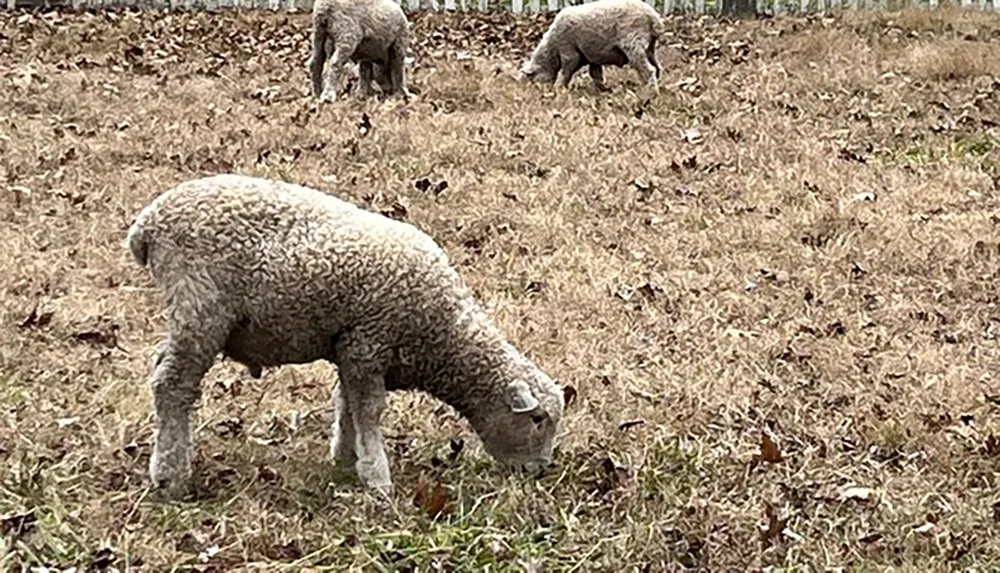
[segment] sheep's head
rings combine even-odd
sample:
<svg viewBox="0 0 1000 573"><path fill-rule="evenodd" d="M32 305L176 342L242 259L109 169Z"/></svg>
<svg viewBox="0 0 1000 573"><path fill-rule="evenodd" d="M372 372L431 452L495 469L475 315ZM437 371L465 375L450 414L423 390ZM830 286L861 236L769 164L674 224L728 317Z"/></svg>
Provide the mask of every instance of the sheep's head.
<svg viewBox="0 0 1000 573"><path fill-rule="evenodd" d="M519 77L519 81L531 81L541 83L551 83L555 81L557 72L549 68L540 65L536 62L536 58L532 58L523 65L520 70Z"/></svg>
<svg viewBox="0 0 1000 573"><path fill-rule="evenodd" d="M536 368L525 368L522 374L506 384L494 399L478 430L484 446L493 458L506 466L536 472L549 466L552 462L555 435L560 425L564 407L562 391L558 385Z"/></svg>

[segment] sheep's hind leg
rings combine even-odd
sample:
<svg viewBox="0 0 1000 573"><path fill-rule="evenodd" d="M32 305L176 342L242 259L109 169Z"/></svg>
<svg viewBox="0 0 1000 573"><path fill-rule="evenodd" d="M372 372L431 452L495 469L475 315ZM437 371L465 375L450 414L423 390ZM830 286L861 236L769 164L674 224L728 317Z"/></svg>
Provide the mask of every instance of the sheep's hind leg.
<svg viewBox="0 0 1000 573"><path fill-rule="evenodd" d="M662 71L656 56L656 41L654 38L648 46L646 56L649 62L653 67L655 71L655 76L658 81L661 77Z"/></svg>
<svg viewBox="0 0 1000 573"><path fill-rule="evenodd" d="M330 447L331 458L338 464L348 466L356 462L355 446L356 438L352 413L348 400L348 394L345 389L345 385L342 381L338 381L334 393L334 418L332 426L332 433Z"/></svg>
<svg viewBox="0 0 1000 573"><path fill-rule="evenodd" d="M372 86L372 82L374 74L373 62L369 61L361 61L359 64L359 95L363 97L370 97L374 92Z"/></svg>
<svg viewBox="0 0 1000 573"><path fill-rule="evenodd" d="M382 94L387 96L392 93L392 81L389 72L388 65L375 64L373 68L374 72L374 77L381 90Z"/></svg>
<svg viewBox="0 0 1000 573"><path fill-rule="evenodd" d="M603 71L603 65L591 63L589 66L589 74L592 80L594 86L598 92L606 92L610 90L604 82Z"/></svg>
<svg viewBox="0 0 1000 573"><path fill-rule="evenodd" d="M211 315L203 316L186 315L184 306L175 304L171 317L168 338L159 344L154 352L151 382L154 406L156 413L154 447L150 460L149 473L154 487L164 490L170 498L181 496L189 490L191 474L191 415L193 407L201 395L201 379L214 362L216 354L222 349L229 326L224 317Z"/></svg>

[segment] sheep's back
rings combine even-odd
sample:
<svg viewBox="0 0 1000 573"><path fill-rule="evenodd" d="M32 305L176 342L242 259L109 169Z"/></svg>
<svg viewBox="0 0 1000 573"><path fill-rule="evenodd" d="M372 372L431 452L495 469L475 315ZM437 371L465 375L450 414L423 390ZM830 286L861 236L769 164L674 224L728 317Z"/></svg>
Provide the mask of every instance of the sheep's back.
<svg viewBox="0 0 1000 573"><path fill-rule="evenodd" d="M209 276L220 292L259 322L277 321L289 313L306 320L347 322L397 320L400 307L412 313L439 303L442 297L451 296L460 284L444 253L431 238L413 226L362 209L322 192L292 184L225 174L183 183L156 199L156 207L142 222L152 242L149 254L151 273L165 286L186 275Z"/></svg>
<svg viewBox="0 0 1000 573"><path fill-rule="evenodd" d="M652 28L651 9L647 4L638 0L604 0L597 2L572 6L563 9L553 24L564 42L569 42L579 47L592 62L606 59L614 60L618 57L611 52L612 47L624 38L638 36L648 36ZM652 10L653 18L659 17Z"/></svg>

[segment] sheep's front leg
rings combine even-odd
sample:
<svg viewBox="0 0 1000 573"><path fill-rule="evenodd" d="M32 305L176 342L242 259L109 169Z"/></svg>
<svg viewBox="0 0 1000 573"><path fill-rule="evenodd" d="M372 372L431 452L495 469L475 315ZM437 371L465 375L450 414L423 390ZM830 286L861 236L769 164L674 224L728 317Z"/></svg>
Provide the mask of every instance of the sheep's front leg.
<svg viewBox="0 0 1000 573"><path fill-rule="evenodd" d="M200 396L200 381L215 359L210 346L203 346L195 341L172 335L158 346L153 359L155 365L151 383L156 414L154 447L149 466L150 477L155 487L163 489L171 497L177 497L188 491L191 474L190 451L191 447L190 420L193 406Z"/></svg>
<svg viewBox="0 0 1000 573"><path fill-rule="evenodd" d="M348 401L348 397L343 381L338 381L334 393L334 416L330 448L331 456L335 463L346 465L354 464L357 460L355 452L356 435L354 429L354 423Z"/></svg>
<svg viewBox="0 0 1000 573"><path fill-rule="evenodd" d="M357 47L360 42L361 38L353 35L344 35L336 39L335 48L331 57L329 65L330 69L326 76L322 94L320 100L324 102L332 102L336 100L338 90L340 89L342 77L346 65L350 60Z"/></svg>
<svg viewBox="0 0 1000 573"><path fill-rule="evenodd" d="M627 48L623 48L623 51L626 55L631 66L636 70L647 87L658 93L659 92L658 79L658 73L647 57L646 50L631 46Z"/></svg>
<svg viewBox="0 0 1000 573"><path fill-rule="evenodd" d="M586 63L577 51L573 51L560 54L561 67L558 76L558 83L561 88L567 88L572 78Z"/></svg>
<svg viewBox="0 0 1000 573"><path fill-rule="evenodd" d="M340 368L340 378L347 396L347 403L353 423L355 436L354 446L357 458L355 465L359 478L366 487L374 489L388 495L393 489L387 456L380 427L381 417L385 407L385 394L384 375L372 366L346 362Z"/></svg>

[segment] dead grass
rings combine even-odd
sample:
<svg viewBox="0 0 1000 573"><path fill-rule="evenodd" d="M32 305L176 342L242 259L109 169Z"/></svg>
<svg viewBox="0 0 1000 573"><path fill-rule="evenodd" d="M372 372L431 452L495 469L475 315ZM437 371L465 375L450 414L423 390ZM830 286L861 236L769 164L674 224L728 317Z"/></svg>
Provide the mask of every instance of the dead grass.
<svg viewBox="0 0 1000 573"><path fill-rule="evenodd" d="M734 24L673 18L660 99L645 103L631 71L609 71L613 93L595 97L580 79L568 94L515 84L514 71L547 18L422 15L415 18L418 100L406 105L351 100L318 108L307 96L308 16L261 14L3 14L0 25L0 147L5 185L0 201L0 286L4 299L0 320L0 570L23 570L33 566L232 569L649 571L832 567L929 571L1000 567L1000 425L997 365L1000 190L1000 104L995 17L922 12L845 18L776 19ZM385 426L398 493L394 505L382 504L326 464L332 368L321 364L284 368L255 381L227 362L210 372L197 422L197 497L182 503L159 503L146 494L151 417L146 380L149 351L165 330L156 290L119 246L131 218L152 197L185 178L229 170L298 181L407 219L439 239L515 343L579 394L569 411L556 470L537 482L499 474L455 412L419 395L395 395ZM443 483L452 510L434 520L412 501L421 480ZM364 134L356 127L365 113L374 127Z"/></svg>

